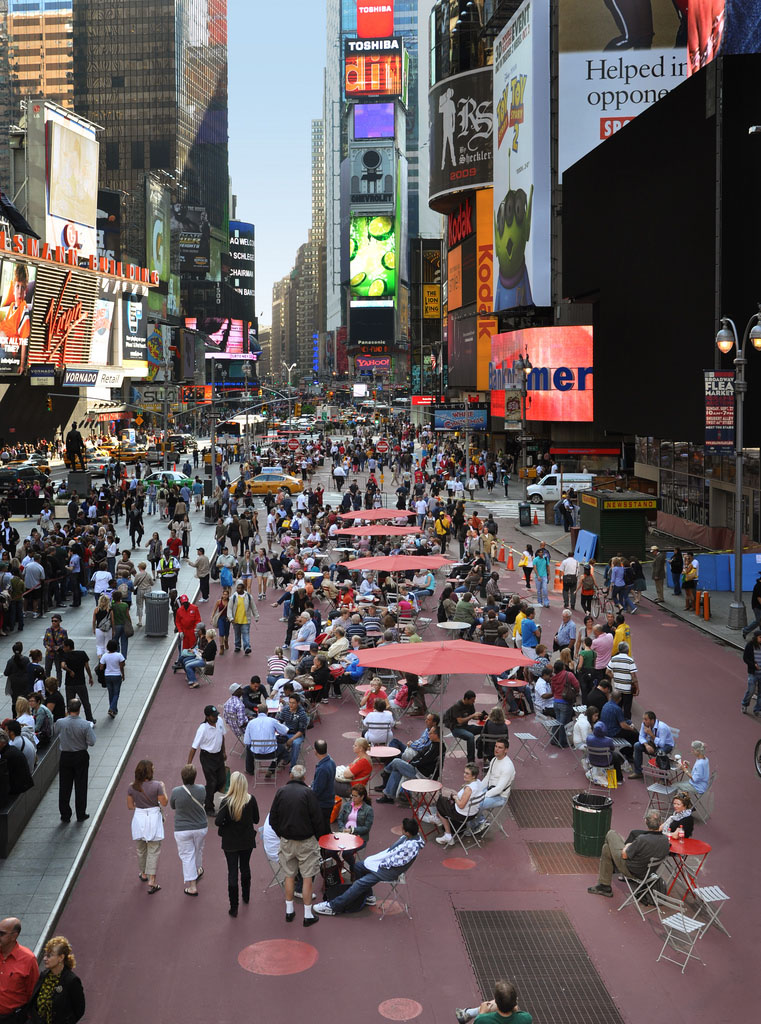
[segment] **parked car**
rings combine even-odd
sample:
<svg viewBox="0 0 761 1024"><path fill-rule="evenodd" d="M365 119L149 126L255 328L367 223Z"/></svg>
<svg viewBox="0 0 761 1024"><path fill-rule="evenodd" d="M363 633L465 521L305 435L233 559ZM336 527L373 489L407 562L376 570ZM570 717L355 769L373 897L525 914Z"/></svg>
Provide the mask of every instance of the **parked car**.
<svg viewBox="0 0 761 1024"><path fill-rule="evenodd" d="M0 491L9 491L13 485L19 482L26 484L33 484L36 480L43 487L47 486L50 481L50 477L35 467L27 466L21 467L6 467L0 468Z"/></svg>

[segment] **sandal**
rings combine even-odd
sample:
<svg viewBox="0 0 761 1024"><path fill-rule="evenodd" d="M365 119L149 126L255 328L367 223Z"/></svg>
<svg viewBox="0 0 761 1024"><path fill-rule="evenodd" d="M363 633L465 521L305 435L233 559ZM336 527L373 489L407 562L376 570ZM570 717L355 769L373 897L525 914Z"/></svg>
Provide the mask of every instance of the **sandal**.
<svg viewBox="0 0 761 1024"><path fill-rule="evenodd" d="M139 879L143 882L147 882L148 880L148 876L145 876L141 873L139 873Z"/></svg>
<svg viewBox="0 0 761 1024"><path fill-rule="evenodd" d="M194 896L194 897L198 895L198 891L196 889L195 891L184 888L184 893L190 896Z"/></svg>
<svg viewBox="0 0 761 1024"><path fill-rule="evenodd" d="M147 894L154 894L161 890L161 886L157 884L149 886L147 890Z"/></svg>
<svg viewBox="0 0 761 1024"><path fill-rule="evenodd" d="M202 867L198 872L196 881L198 881L204 874L204 868Z"/></svg>

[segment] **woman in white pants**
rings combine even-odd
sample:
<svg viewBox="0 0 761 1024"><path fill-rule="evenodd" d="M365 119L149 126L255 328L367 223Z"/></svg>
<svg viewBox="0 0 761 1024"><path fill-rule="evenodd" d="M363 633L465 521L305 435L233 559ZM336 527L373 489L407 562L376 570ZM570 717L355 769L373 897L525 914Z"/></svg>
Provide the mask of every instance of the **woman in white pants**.
<svg viewBox="0 0 761 1024"><path fill-rule="evenodd" d="M182 786L174 788L168 801L175 812L174 835L183 869L184 892L191 896L198 896L197 881L203 876L203 850L208 828L208 821L204 806L205 796L205 787L195 784L196 770L193 765L186 765L181 769Z"/></svg>
<svg viewBox="0 0 761 1024"><path fill-rule="evenodd" d="M99 597L93 616L92 626L96 641L96 650L98 659L105 653L107 644L113 634L113 615L110 600L107 595L103 594Z"/></svg>
<svg viewBox="0 0 761 1024"><path fill-rule="evenodd" d="M168 801L164 783L153 779L153 764L150 760L144 759L138 762L135 769L135 777L127 792L127 807L133 811L132 828L132 837L136 844L138 857L140 881L149 883L147 890L148 894L156 894L161 888L156 879L159 855L164 834L162 808L166 807Z"/></svg>

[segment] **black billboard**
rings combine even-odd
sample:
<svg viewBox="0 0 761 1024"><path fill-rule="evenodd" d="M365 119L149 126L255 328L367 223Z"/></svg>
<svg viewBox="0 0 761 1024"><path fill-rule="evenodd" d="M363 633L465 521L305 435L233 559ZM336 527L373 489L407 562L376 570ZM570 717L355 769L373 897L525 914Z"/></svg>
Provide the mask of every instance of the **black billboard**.
<svg viewBox="0 0 761 1024"><path fill-rule="evenodd" d="M491 186L493 178L493 78L491 66L455 75L438 83L429 91L429 129L430 147L429 202L431 207L441 212L446 212L454 208L461 200L457 194L463 190Z"/></svg>
<svg viewBox="0 0 761 1024"><path fill-rule="evenodd" d="M229 230L229 282L242 299L241 314L244 319L252 320L255 316L255 228L253 224L239 221L230 221Z"/></svg>
<svg viewBox="0 0 761 1024"><path fill-rule="evenodd" d="M121 194L115 190L98 188L96 222L97 252L98 259L105 258L117 261L121 260Z"/></svg>
<svg viewBox="0 0 761 1024"><path fill-rule="evenodd" d="M374 305L365 307L351 306L349 321L349 351L362 351L368 354L378 354L378 346L382 344L388 347L389 352L393 345L395 333L395 311L393 306L380 307Z"/></svg>

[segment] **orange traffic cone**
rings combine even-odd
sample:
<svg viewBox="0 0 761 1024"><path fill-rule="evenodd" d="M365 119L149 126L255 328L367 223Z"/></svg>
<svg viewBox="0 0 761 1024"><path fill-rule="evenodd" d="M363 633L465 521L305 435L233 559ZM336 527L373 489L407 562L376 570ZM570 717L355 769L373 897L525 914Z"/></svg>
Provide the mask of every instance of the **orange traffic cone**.
<svg viewBox="0 0 761 1024"><path fill-rule="evenodd" d="M509 549L507 563L506 567L508 571L514 571L514 567L513 550L511 546Z"/></svg>
<svg viewBox="0 0 761 1024"><path fill-rule="evenodd" d="M556 565L555 579L554 580L553 591L562 593L563 589L563 580L559 561Z"/></svg>
<svg viewBox="0 0 761 1024"><path fill-rule="evenodd" d="M538 526L539 524L537 511L535 509L534 513L532 526Z"/></svg>
<svg viewBox="0 0 761 1024"><path fill-rule="evenodd" d="M710 620L711 616L710 611L710 596L708 591L703 591L703 614L706 621Z"/></svg>
<svg viewBox="0 0 761 1024"><path fill-rule="evenodd" d="M503 542L499 549L497 560L504 563L505 561L505 547Z"/></svg>

